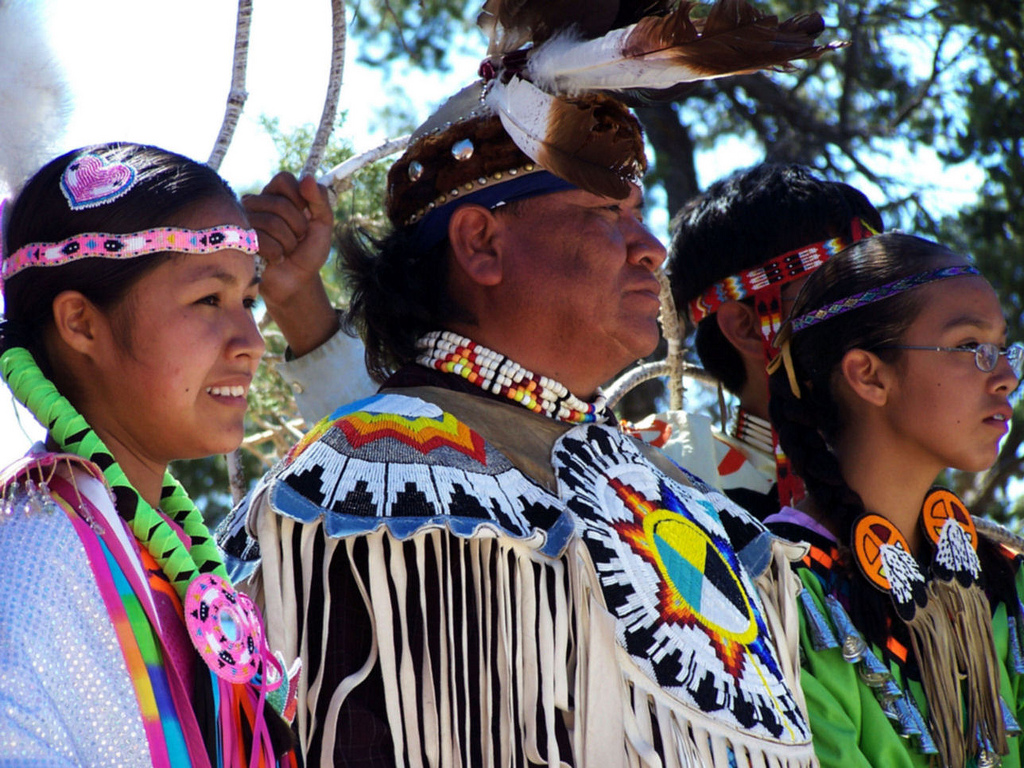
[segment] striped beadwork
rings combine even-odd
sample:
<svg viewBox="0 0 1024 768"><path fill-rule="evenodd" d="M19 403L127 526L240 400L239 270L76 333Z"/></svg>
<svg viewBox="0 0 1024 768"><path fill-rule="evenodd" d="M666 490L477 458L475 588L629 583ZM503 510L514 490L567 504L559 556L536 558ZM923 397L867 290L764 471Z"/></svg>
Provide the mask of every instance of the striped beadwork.
<svg viewBox="0 0 1024 768"><path fill-rule="evenodd" d="M426 367L461 376L471 383L488 392L506 397L534 412L568 423L587 423L597 421L613 424L617 423L604 395L599 392L593 403L587 403L571 393L563 384L545 376L534 374L514 361L467 338L449 331L434 331L421 338L416 344L421 353L416 362Z"/></svg>

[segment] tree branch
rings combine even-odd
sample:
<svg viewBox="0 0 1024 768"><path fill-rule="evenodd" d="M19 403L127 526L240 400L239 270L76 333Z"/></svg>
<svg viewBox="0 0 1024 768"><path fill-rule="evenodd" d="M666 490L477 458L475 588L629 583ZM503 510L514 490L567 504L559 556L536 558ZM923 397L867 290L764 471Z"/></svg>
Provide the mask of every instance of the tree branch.
<svg viewBox="0 0 1024 768"><path fill-rule="evenodd" d="M328 142L335 125L342 82L347 33L344 0L332 0L332 20L333 30L332 53L329 83L319 125L307 160L302 170L302 176L311 175L315 173L323 159Z"/></svg>
<svg viewBox="0 0 1024 768"><path fill-rule="evenodd" d="M695 162L696 148L688 127L681 122L678 111L669 103L636 109L637 113L645 129L648 138L655 150L656 164L654 178L663 182L667 195L668 211L673 214L688 200L700 191L697 178Z"/></svg>
<svg viewBox="0 0 1024 768"><path fill-rule="evenodd" d="M942 47L951 31L947 26L937 42L932 61L931 73L912 98L897 111L895 117L889 124L888 132L892 133L900 125L915 111L921 106L938 79L940 71L944 67L940 63Z"/></svg>
<svg viewBox="0 0 1024 768"><path fill-rule="evenodd" d="M252 0L239 0L234 49L232 77L224 116L220 130L207 163L213 170L218 170L230 145L248 94L245 89L245 82L252 10Z"/></svg>

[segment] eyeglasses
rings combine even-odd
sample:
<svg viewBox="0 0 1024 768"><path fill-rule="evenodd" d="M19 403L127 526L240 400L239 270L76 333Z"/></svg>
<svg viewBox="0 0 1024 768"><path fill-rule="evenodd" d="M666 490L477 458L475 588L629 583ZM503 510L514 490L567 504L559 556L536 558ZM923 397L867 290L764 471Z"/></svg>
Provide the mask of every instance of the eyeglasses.
<svg viewBox="0 0 1024 768"><path fill-rule="evenodd" d="M953 352L965 352L973 354L976 367L981 371L988 373L995 369L1001 356L1005 356L1016 378L1020 379L1024 370L1024 344L1014 343L1006 347L991 343L980 343L951 347L940 347L905 345L887 345L878 349L919 350Z"/></svg>

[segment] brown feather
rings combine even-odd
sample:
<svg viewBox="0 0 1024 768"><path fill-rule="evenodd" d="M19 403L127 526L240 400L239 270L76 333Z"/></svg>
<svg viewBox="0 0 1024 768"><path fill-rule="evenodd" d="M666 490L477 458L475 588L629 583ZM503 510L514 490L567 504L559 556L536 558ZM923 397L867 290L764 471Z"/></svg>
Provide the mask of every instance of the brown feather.
<svg viewBox="0 0 1024 768"><path fill-rule="evenodd" d="M616 100L601 96L592 96L585 99L557 99L548 115L547 130L541 151L537 158L538 163L556 175L590 192L617 199L629 196L631 179L638 178L645 171L642 133L634 117Z"/></svg>
<svg viewBox="0 0 1024 768"><path fill-rule="evenodd" d="M612 96L631 108L647 107L666 102L680 102L705 85L707 81L701 80L692 82L683 82L669 88L661 89L635 89L627 91L618 91L612 92Z"/></svg>
<svg viewBox="0 0 1024 768"><path fill-rule="evenodd" d="M574 25L584 39L599 37L614 28L620 11L620 0L487 0L476 21L490 40L488 55L498 55L516 50L529 43L539 45L564 29Z"/></svg>
<svg viewBox="0 0 1024 768"><path fill-rule="evenodd" d="M813 45L825 26L819 13L811 13L793 17L780 24L776 16L763 13L744 0L717 0L705 19L691 19L694 3L685 2L669 16L645 18L639 22L624 46L626 55L636 56L657 51L708 76L751 72L770 67L786 66L793 59L817 58L829 47Z"/></svg>

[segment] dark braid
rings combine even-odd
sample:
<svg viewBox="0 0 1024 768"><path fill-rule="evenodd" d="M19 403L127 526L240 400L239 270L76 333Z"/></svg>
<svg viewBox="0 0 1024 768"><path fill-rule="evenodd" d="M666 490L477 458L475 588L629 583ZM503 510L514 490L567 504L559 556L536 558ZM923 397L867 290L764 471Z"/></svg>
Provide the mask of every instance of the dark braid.
<svg viewBox="0 0 1024 768"><path fill-rule="evenodd" d="M889 634L909 648L910 638L905 626L896 616L891 599L871 585L859 572L851 552L849 536L853 522L866 511L859 494L846 483L837 459L824 438L815 413L838 420L838 408L830 397L822 397L818 392L829 387L815 387L813 392L802 386L801 399L796 399L791 390L784 372L781 377L771 376L769 406L771 419L777 431L781 445L818 509L828 511L829 522L839 535L839 559L834 565L843 581L851 584L848 608L851 618L871 643L884 648Z"/></svg>

